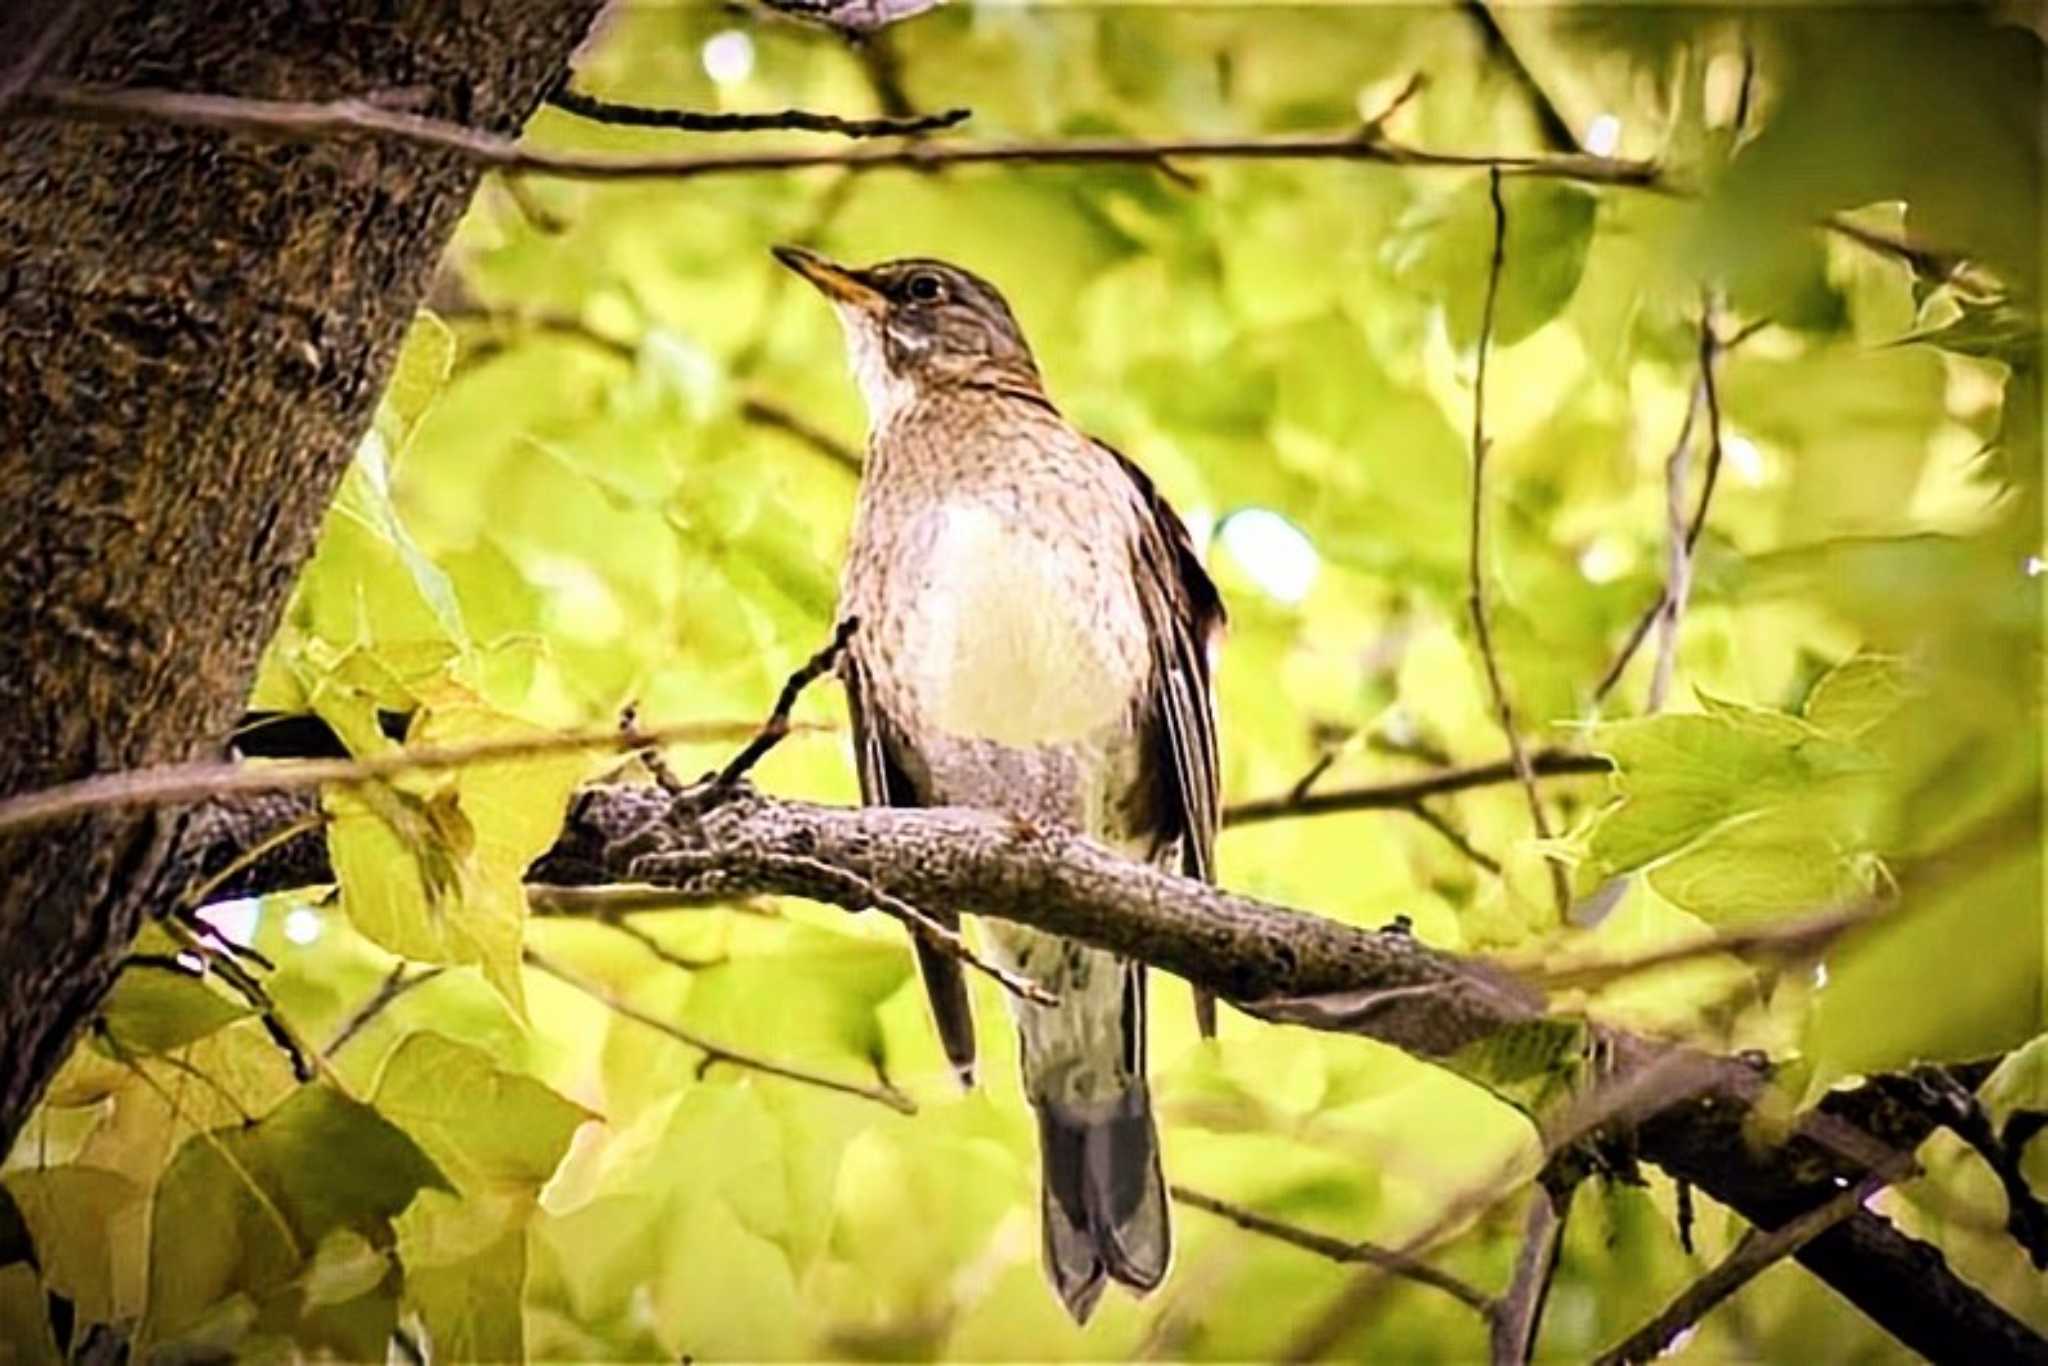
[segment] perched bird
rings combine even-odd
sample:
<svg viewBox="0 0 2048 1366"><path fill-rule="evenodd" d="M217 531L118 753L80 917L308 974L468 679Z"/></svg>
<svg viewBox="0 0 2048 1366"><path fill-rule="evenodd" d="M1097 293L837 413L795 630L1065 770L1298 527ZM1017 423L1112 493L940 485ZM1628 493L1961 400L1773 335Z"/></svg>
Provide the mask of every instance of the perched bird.
<svg viewBox="0 0 2048 1366"><path fill-rule="evenodd" d="M870 417L870 440L839 609L860 623L842 660L864 801L895 806L960 805L1001 812L1033 825L1077 830L1138 858L1208 879L1219 803L1209 650L1225 612L1182 523L1135 464L1070 425L1047 395L1029 347L1004 299L983 279L950 264L912 258L854 270L797 247L774 253L834 302ZM987 926L992 957L1058 996L1054 1006L1013 999L1026 1093L1040 1120L1045 1264L1054 1287L1075 1320L1085 1321L1109 1278L1143 1294L1163 1280L1171 1253L1168 1209L1145 1073L1145 969L1114 954L1005 922ZM919 942L918 957L944 1050L971 1085L974 1031L960 963Z"/></svg>

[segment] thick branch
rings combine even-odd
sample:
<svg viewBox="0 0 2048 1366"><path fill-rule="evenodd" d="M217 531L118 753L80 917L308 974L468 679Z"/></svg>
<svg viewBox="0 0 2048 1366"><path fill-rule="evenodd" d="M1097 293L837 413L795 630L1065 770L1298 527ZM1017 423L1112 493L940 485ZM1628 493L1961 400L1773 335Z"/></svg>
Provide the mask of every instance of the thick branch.
<svg viewBox="0 0 2048 1366"><path fill-rule="evenodd" d="M1767 1233L1751 1229L1725 1258L1685 1290L1650 1322L1599 1358L1597 1366L1630 1366L1661 1356L1675 1337L1744 1285L1833 1226L1852 1215L1887 1183L1885 1176L1874 1174L1823 1204Z"/></svg>
<svg viewBox="0 0 2048 1366"><path fill-rule="evenodd" d="M841 905L859 904L861 880L923 904L958 906L1120 951L1180 975L1270 1020L1361 1034L1454 1066L1464 1046L1542 1021L1541 997L1491 964L1430 950L1402 931L1368 931L1244 897L1126 860L1085 840L975 811L835 808L766 798L744 786L699 809L701 785L678 804L658 789L590 788L571 805L562 838L528 873L532 882L577 888L626 881L667 888L676 901L706 902L759 894L794 894ZM1782 1145L1759 1150L1744 1123L1767 1078L1760 1065L1603 1030L1607 1077L1598 1122L1633 1123L1635 1155L1698 1187L1768 1229L1825 1202L1898 1152L1912 1152L1939 1123L1922 1085L1892 1078L1826 1097L1815 1120ZM1948 1270L1938 1256L1866 1212L1814 1240L1798 1256L1867 1313L1911 1345L1948 1330L1961 1342L2001 1344L1987 1359L2025 1360L2048 1345ZM272 794L195 811L179 861L187 878L203 876L312 809L309 794ZM308 834L281 844L221 886L230 897L330 880L323 839ZM1951 1068L1963 1086L1980 1083L1988 1067ZM845 882L814 875L816 863L857 875Z"/></svg>

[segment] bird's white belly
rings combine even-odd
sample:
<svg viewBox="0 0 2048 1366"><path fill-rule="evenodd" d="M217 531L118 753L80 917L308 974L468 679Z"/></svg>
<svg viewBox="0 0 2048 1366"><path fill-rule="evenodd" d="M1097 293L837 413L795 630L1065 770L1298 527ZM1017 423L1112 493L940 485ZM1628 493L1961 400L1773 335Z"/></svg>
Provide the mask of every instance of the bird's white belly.
<svg viewBox="0 0 2048 1366"><path fill-rule="evenodd" d="M955 736L1022 748L1070 743L1096 736L1124 716L1138 688L1142 634L1120 618L1125 596L1090 581L1090 558L1015 529L997 508L963 499L937 508L927 558L916 577L916 605L905 613L903 660L926 724Z"/></svg>

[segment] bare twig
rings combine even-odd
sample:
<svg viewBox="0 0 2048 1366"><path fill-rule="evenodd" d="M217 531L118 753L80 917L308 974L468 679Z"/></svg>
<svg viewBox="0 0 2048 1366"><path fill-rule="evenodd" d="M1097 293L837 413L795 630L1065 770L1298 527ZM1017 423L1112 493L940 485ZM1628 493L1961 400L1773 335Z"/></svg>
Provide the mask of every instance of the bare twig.
<svg viewBox="0 0 2048 1366"><path fill-rule="evenodd" d="M712 1041L633 1006L605 988L528 949L522 955L528 966L554 977L606 1006L615 1014L663 1034L704 1054L707 1063L725 1063L736 1067L869 1100L904 1114L916 1113L916 1106L908 1096L886 1082L871 1086L839 1079L749 1054Z"/></svg>
<svg viewBox="0 0 2048 1366"><path fill-rule="evenodd" d="M1581 148L1569 125L1501 28L1488 0L1464 0L1462 7L1478 27L1489 54L1501 63L1525 94L1545 144L1555 150L1577 152Z"/></svg>
<svg viewBox="0 0 2048 1366"><path fill-rule="evenodd" d="M1843 934L1885 915L1897 903L1871 898L1848 908L1724 933L1623 958L1598 959L1585 963L1552 965L1495 960L1530 983L1551 990L1595 988L1637 974L1714 955L1789 960L1815 957Z"/></svg>
<svg viewBox="0 0 2048 1366"><path fill-rule="evenodd" d="M257 842L205 878L197 882L179 897L179 910L190 910L205 904L206 898L236 875L258 862L268 854L302 835L321 828L325 823L323 818L316 814L286 825ZM255 954L254 950L222 940L230 953ZM254 955L267 967L274 966L259 955Z"/></svg>
<svg viewBox="0 0 2048 1366"><path fill-rule="evenodd" d="M731 788L792 731L791 711L802 692L813 682L833 669L859 625L857 617L848 616L839 622L830 641L787 679L773 706L770 716L747 743L717 774L712 783L713 791Z"/></svg>
<svg viewBox="0 0 2048 1366"><path fill-rule="evenodd" d="M1711 307L1703 308L1698 352L1699 374L1677 439L1667 460L1667 579L1658 597L1642 615L1596 687L1593 698L1596 706L1610 694L1654 625L1664 626L1648 707L1649 712L1659 711L1667 693L1675 657L1677 626L1690 587L1691 568L1723 462L1723 428L1716 375L1718 356L1755 334L1768 320L1754 321L1724 343L1717 335ZM1708 416L1708 457L1700 493L1689 519L1683 509L1683 486L1687 477L1689 448L1700 411Z"/></svg>
<svg viewBox="0 0 2048 1366"><path fill-rule="evenodd" d="M602 333L571 314L551 310L496 309L465 299L451 304L429 300L428 307L442 320L453 323L476 323L497 327L518 328L581 342L628 363L636 360L637 350L632 344Z"/></svg>
<svg viewBox="0 0 2048 1366"><path fill-rule="evenodd" d="M504 328L519 328L589 344L609 355L631 363L639 353L633 344L599 332L581 318L549 309L497 309L469 301L434 306L434 315L445 321ZM739 416L747 422L793 436L827 459L859 475L862 462L858 451L765 393L745 393L739 400Z"/></svg>
<svg viewBox="0 0 2048 1366"><path fill-rule="evenodd" d="M885 891L869 879L807 856L789 855L776 860L806 876L833 883L846 889L857 902L862 899L903 922L912 933L972 970L982 973L1015 997L1043 1006L1056 1006L1060 999L1039 983L995 965L979 957L956 930L947 927L908 902Z"/></svg>
<svg viewBox="0 0 2048 1366"><path fill-rule="evenodd" d="M606 125L713 133L770 131L796 131L836 134L852 138L913 135L951 128L971 117L969 109L955 108L934 114L858 119L794 109L768 112L711 112L641 106L602 99L562 86L550 93L546 102L574 115Z"/></svg>
<svg viewBox="0 0 2048 1366"><path fill-rule="evenodd" d="M1640 1069L1591 1088L1562 1113L1543 1126L1543 1153L1548 1158L1611 1123L1654 1112L1712 1083L1700 1070L1698 1057L1673 1052ZM1403 1257L1417 1258L1447 1235L1503 1201L1528 1182L1522 1174L1525 1157L1517 1153L1489 1175L1458 1192L1442 1206L1436 1218L1395 1250ZM1372 1305L1384 1287L1384 1275L1376 1265L1357 1274L1325 1312L1289 1343L1282 1358L1293 1363L1322 1358Z"/></svg>
<svg viewBox="0 0 2048 1366"><path fill-rule="evenodd" d="M1477 344L1471 443L1473 458L1468 555L1468 606L1496 713L1507 742L1514 771L1526 795L1535 835L1546 841L1553 834L1535 783L1535 772L1520 737L1492 639L1485 591L1484 546L1485 467L1490 443L1484 428L1486 376L1500 282L1504 270L1507 220L1498 167L1489 173L1489 190L1494 222L1494 240ZM1553 854L1545 855L1560 918L1569 914L1570 893L1563 862Z"/></svg>
<svg viewBox="0 0 2048 1366"><path fill-rule="evenodd" d="M1226 808L1221 818L1224 828L1273 820L1365 810L1409 810L1424 799L1519 780L1514 760L1508 758L1465 767L1444 769L1411 779L1298 795L1292 792L1273 797L1245 801ZM1538 777L1611 773L1613 764L1601 756L1547 748L1526 755L1532 774Z"/></svg>
<svg viewBox="0 0 2048 1366"><path fill-rule="evenodd" d="M1662 617L1668 593L1667 586L1639 618L1594 690L1593 701L1596 706L1603 702L1617 684L1651 629ZM1683 476L1682 461L1691 444L1694 430L1705 399L1704 386L1695 382L1679 432L1667 460L1667 491L1673 487L1674 478ZM1673 547L1679 547L1683 537L1672 536Z"/></svg>
<svg viewBox="0 0 2048 1366"><path fill-rule="evenodd" d="M245 1002L286 1059L297 1082L312 1081L317 1069L328 1072L329 1079L339 1082L326 1067L326 1059L310 1048L284 1017L264 986L228 949L215 946L210 937L194 929L178 916L165 916L157 922L181 947L203 963L205 972L213 975Z"/></svg>
<svg viewBox="0 0 2048 1366"><path fill-rule="evenodd" d="M1599 1366L1618 1366L1649 1361L1665 1352L1672 1339L1745 1284L1822 1233L1856 1213L1880 1189L1913 1170L1911 1158L1903 1158L1891 1172L1873 1173L1828 1201L1769 1232L1750 1229L1726 1257L1690 1286L1648 1323L1598 1359Z"/></svg>
<svg viewBox="0 0 2048 1366"><path fill-rule="evenodd" d="M1466 836L1442 816L1424 802L1417 800L1405 808L1417 819L1441 836L1467 858L1489 872L1499 876L1503 867L1497 860L1474 846Z"/></svg>
<svg viewBox="0 0 2048 1366"><path fill-rule="evenodd" d="M610 156L532 149L487 133L354 99L320 102L271 101L153 89L114 89L43 83L33 86L7 111L10 116L59 116L93 121L170 123L287 140L363 137L390 139L441 150L491 170L589 180L670 179L704 175L836 166L855 171L997 163L1158 165L1166 158L1360 161L1393 166L1468 169L1488 167L1520 175L1658 190L1658 168L1652 163L1589 156L1532 156L1435 152L1353 133L1262 137L1143 139L1101 138L980 144L913 141L903 145L662 156Z"/></svg>
<svg viewBox="0 0 2048 1366"><path fill-rule="evenodd" d="M1345 1241L1277 1220L1249 1209L1180 1185L1169 1186L1169 1193L1176 1202L1222 1217L1238 1227L1292 1245L1339 1263L1376 1265L1395 1275L1438 1289L1490 1319L1495 1311L1494 1301L1470 1283L1417 1259L1369 1241Z"/></svg>
<svg viewBox="0 0 2048 1366"><path fill-rule="evenodd" d="M672 889L655 886L608 885L604 886L563 886L529 883L525 889L532 913L587 916L607 922L629 914L687 909L723 910L766 918L777 918L778 913L771 904L739 896L725 901L694 898Z"/></svg>
<svg viewBox="0 0 2048 1366"><path fill-rule="evenodd" d="M502 188L506 197L529 227L543 236L557 236L569 230L570 222L544 204L529 184L527 178L517 174L508 174L498 178L497 182Z"/></svg>
<svg viewBox="0 0 2048 1366"><path fill-rule="evenodd" d="M1682 438L1674 447L1667 461L1666 476L1667 563L1665 583L1656 611L1658 637L1651 679L1645 705L1645 714L1654 714L1662 710L1675 674L1679 626L1691 592L1692 564L1687 534L1686 495L1690 461L1690 441ZM1703 381L1696 389L1703 395L1707 386ZM1702 336L1711 335L1703 324Z"/></svg>
<svg viewBox="0 0 2048 1366"><path fill-rule="evenodd" d="M259 764L228 762L175 764L104 774L0 801L0 831L30 828L59 821L89 810L113 807L172 805L238 794L284 791L387 778L410 773L441 771L547 755L629 750L657 744L719 742L759 735L755 724L734 722L695 722L631 733L606 732L561 734L404 748L364 759L287 761ZM783 732L830 729L813 723L785 723Z"/></svg>
<svg viewBox="0 0 2048 1366"><path fill-rule="evenodd" d="M844 468L857 474L863 469L864 461L859 451L826 432L784 405L757 392L743 396L738 411L742 418L757 425L781 431L795 438Z"/></svg>
<svg viewBox="0 0 2048 1366"><path fill-rule="evenodd" d="M1539 1186L1534 1193L1526 1219L1522 1242L1509 1287L1490 1323L1490 1355L1492 1366L1523 1366L1532 1356L1566 1226L1568 1207L1560 1211L1549 1191Z"/></svg>
<svg viewBox="0 0 2048 1366"><path fill-rule="evenodd" d="M375 992L358 1007L336 1032L323 1052L331 1058L349 1044L381 1013L404 994L435 979L446 970L436 965L413 972L409 964L402 961L395 965Z"/></svg>
<svg viewBox="0 0 2048 1366"><path fill-rule="evenodd" d="M1402 109L1426 88L1429 80L1424 72L1413 72L1397 93L1362 125L1362 135L1368 137L1379 137L1386 124Z"/></svg>

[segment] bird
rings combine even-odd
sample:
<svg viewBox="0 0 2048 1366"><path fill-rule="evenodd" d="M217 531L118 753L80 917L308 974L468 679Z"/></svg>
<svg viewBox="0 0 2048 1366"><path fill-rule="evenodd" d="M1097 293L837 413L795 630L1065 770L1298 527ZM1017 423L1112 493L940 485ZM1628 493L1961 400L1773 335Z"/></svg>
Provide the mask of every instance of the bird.
<svg viewBox="0 0 2048 1366"><path fill-rule="evenodd" d="M869 419L869 440L839 595L839 620L857 623L839 660L864 804L977 807L1010 817L1026 828L1074 830L1140 860L1212 881L1219 784L1211 657L1225 624L1225 608L1184 524L1138 465L1070 423L1048 395L1031 348L1005 299L986 279L943 261L911 257L853 269L802 247L780 246L773 254L832 301ZM1143 1296L1164 1280L1172 1250L1168 1203L1146 1075L1146 969L1120 955L1007 922L982 927L992 961L1042 986L1057 1005L1012 998L1026 1097L1038 1116L1044 1261L1052 1287L1076 1323L1085 1323L1109 1280ZM919 938L914 946L941 1044L965 1086L974 1085L975 1029L960 961ZM1213 1002L1201 1020L1213 1032Z"/></svg>

